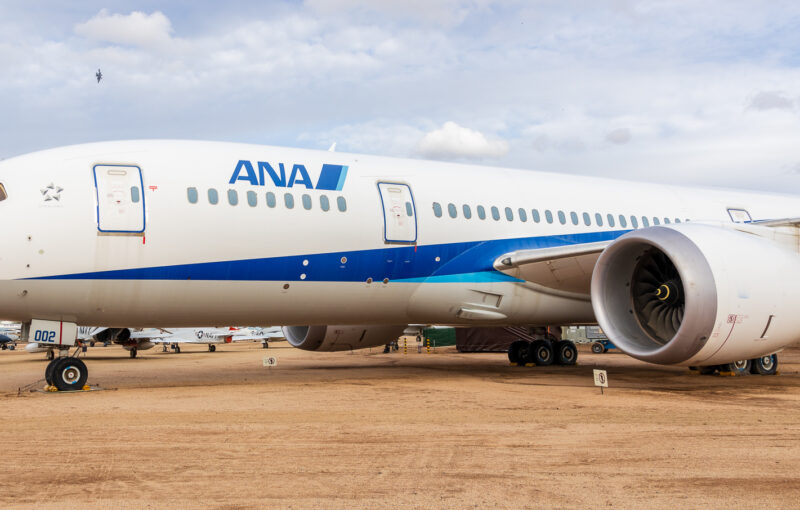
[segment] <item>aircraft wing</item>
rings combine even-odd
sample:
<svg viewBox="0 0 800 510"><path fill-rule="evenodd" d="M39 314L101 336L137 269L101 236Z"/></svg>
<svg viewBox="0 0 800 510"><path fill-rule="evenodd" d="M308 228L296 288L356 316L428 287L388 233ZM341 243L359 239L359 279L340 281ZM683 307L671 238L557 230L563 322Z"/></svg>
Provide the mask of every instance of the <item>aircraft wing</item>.
<svg viewBox="0 0 800 510"><path fill-rule="evenodd" d="M536 249L515 251L502 255L495 260L494 266L496 270L513 277L530 283L542 289L546 289L559 294L582 295L589 296L592 272L595 264L601 252L609 245L611 241L600 242Z"/></svg>

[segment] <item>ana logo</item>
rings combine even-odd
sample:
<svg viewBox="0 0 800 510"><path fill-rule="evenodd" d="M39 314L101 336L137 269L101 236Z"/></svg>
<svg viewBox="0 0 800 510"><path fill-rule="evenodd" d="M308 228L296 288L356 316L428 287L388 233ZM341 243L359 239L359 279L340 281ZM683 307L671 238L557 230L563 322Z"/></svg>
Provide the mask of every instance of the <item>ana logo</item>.
<svg viewBox="0 0 800 510"><path fill-rule="evenodd" d="M239 160L228 184L233 184L239 181L245 181L254 186L265 186L267 175L276 187L292 187L301 185L309 189L336 191L342 190L347 173L348 167L344 165L323 164L318 177L315 186L305 166L301 164L293 164L287 180L287 173L284 163L278 163L278 171L267 162L259 162L254 166L250 160Z"/></svg>

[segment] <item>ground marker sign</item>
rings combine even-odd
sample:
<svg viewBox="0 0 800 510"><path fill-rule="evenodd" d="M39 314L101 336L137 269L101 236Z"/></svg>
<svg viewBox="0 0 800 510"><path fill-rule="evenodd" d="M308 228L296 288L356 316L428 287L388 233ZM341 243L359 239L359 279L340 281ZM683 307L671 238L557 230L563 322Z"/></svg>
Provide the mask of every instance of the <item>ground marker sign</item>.
<svg viewBox="0 0 800 510"><path fill-rule="evenodd" d="M606 370L601 370L595 369L593 370L594 378L594 382L595 386L599 386L601 389L601 395L603 392L603 388L608 388L608 380Z"/></svg>
<svg viewBox="0 0 800 510"><path fill-rule="evenodd" d="M277 366L277 358L270 356L268 357L264 357L263 360L263 366L266 367L273 367Z"/></svg>

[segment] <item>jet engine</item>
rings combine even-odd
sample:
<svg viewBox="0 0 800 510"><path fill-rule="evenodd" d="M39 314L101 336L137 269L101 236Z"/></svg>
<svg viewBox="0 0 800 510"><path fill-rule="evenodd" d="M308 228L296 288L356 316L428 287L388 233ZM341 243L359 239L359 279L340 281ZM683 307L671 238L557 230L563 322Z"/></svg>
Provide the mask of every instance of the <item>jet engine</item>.
<svg viewBox="0 0 800 510"><path fill-rule="evenodd" d="M286 326L282 328L284 336L291 345L297 348L310 351L339 351L381 346L386 344L400 336L406 327L405 325L393 326L326 326Z"/></svg>
<svg viewBox="0 0 800 510"><path fill-rule="evenodd" d="M598 323L612 342L632 357L651 363L708 366L755 358L775 352L800 339L800 315L797 310L800 300L800 255L788 247L762 236L736 230L729 226L687 223L648 228L627 233L608 246L599 257L593 273L591 288L592 303Z"/></svg>

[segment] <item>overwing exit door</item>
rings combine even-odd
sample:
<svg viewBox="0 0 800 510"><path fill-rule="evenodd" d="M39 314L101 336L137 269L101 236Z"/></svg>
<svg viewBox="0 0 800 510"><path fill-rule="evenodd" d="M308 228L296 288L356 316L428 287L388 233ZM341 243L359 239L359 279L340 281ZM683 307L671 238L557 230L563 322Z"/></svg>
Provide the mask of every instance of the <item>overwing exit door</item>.
<svg viewBox="0 0 800 510"><path fill-rule="evenodd" d="M145 232L145 207L141 169L136 166L114 165L97 165L93 168L96 188L97 214L98 231L104 233L124 233L136 234Z"/></svg>
<svg viewBox="0 0 800 510"><path fill-rule="evenodd" d="M405 184L383 182L379 182L378 187L382 203L384 219L384 239L385 243L411 244L417 241L417 223L413 195L409 186Z"/></svg>

